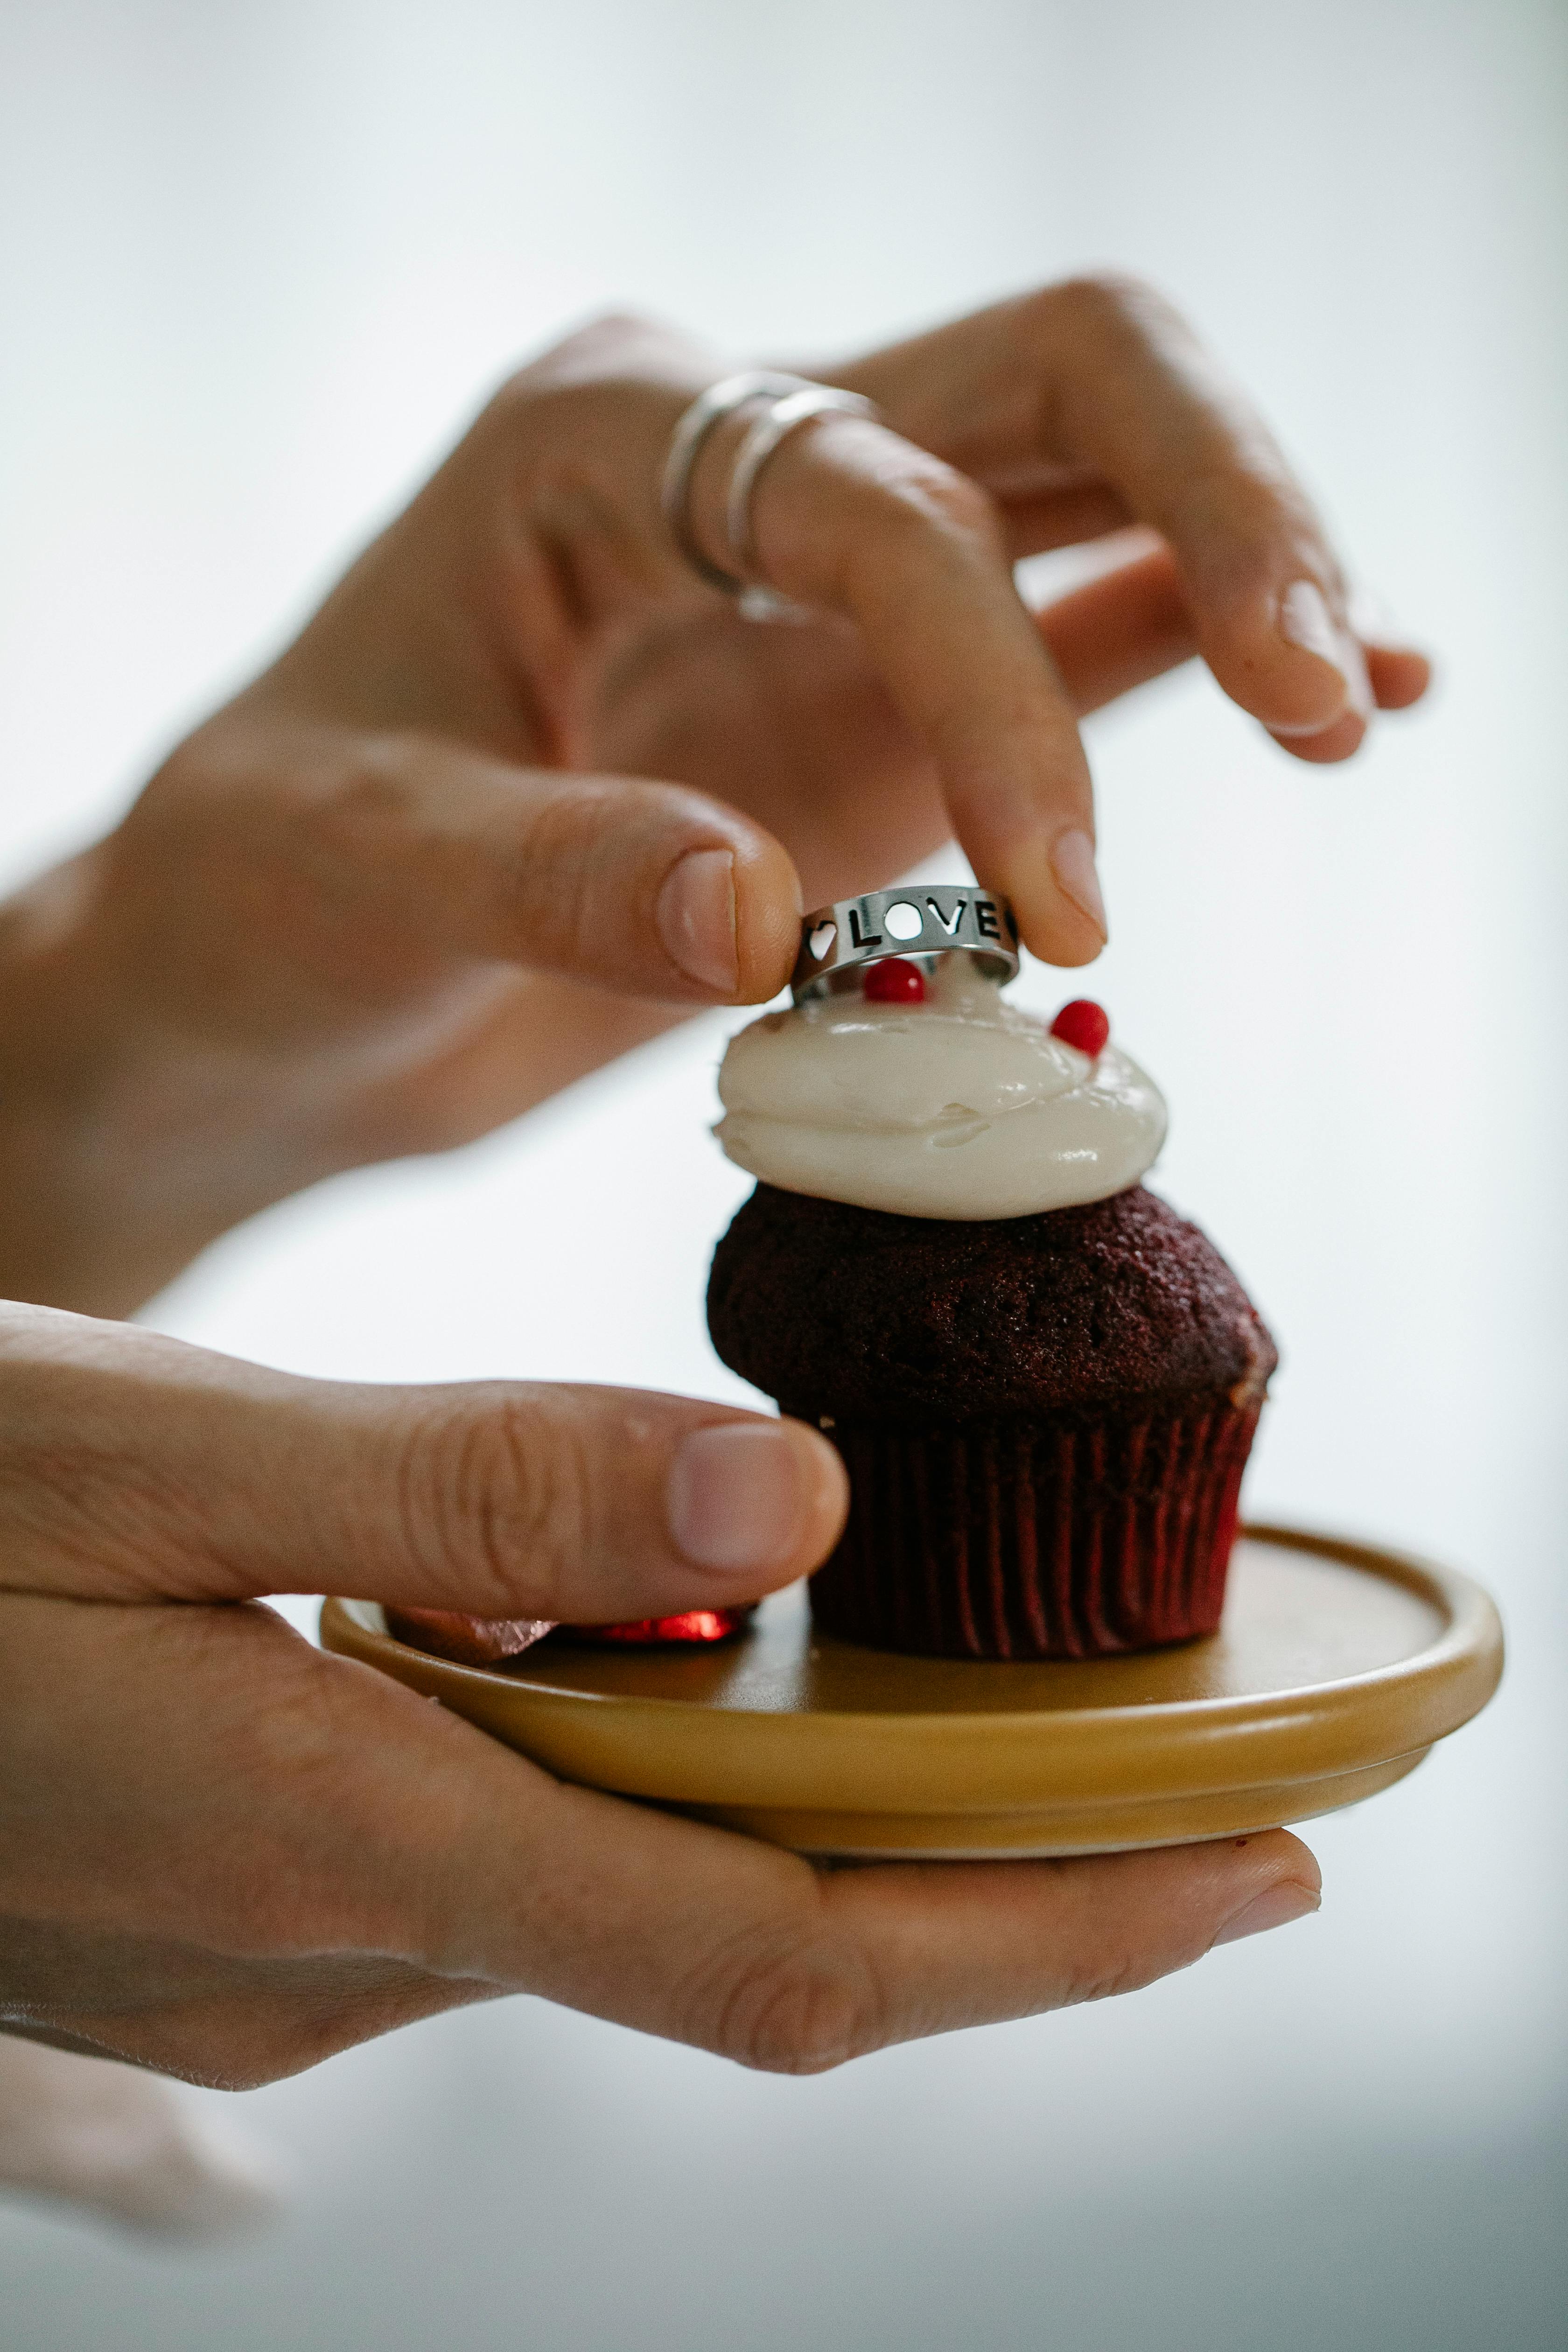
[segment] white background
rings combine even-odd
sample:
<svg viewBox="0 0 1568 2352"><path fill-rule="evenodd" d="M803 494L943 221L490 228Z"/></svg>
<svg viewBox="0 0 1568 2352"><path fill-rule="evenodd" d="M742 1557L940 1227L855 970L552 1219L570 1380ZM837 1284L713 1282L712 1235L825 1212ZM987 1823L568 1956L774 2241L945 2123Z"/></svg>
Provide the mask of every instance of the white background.
<svg viewBox="0 0 1568 2352"><path fill-rule="evenodd" d="M1091 982L1174 1108L1161 1184L1221 1239L1287 1350L1249 1492L1253 1511L1384 1536L1472 1566L1503 1600L1512 1665L1495 1708L1394 1792L1310 1832L1326 1868L1323 1915L1122 2003L888 2054L817 2083L778 2083L525 2001L432 2023L239 2103L298 2156L300 2208L273 2238L221 2257L148 2256L18 2210L0 2216L6 2347L1558 2347L1565 2337L1564 1701L1563 772L1568 22L1553 5L1119 0L801 0L786 12L692 0L211 6L9 0L0 32L0 859L17 877L112 817L164 745L277 641L517 355L607 302L658 309L738 349L835 349L1101 259L1160 279L1258 390L1371 583L1441 652L1440 691L1343 771L1295 768L1193 673L1092 727L1114 943ZM552 1373L737 1394L701 1332L705 1255L743 1187L704 1137L722 1023L702 1023L459 1158L342 1180L233 1236L151 1310L163 1328L305 1370L379 1378Z"/></svg>

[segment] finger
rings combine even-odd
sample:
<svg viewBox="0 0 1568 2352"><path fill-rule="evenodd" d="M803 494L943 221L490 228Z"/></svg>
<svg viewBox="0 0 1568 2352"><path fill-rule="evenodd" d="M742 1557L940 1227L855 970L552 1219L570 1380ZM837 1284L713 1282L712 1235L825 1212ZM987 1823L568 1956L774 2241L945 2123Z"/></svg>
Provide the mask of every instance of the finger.
<svg viewBox="0 0 1568 2352"><path fill-rule="evenodd" d="M1179 573L1169 551L1162 547L1139 554L1037 610L1037 622L1080 716L1190 659L1198 651L1197 634ZM1406 646L1380 644L1369 636L1363 639L1369 678L1378 708L1401 710L1418 699L1431 679L1430 661ZM1278 738L1295 755L1310 760L1341 759L1361 742L1365 730L1341 719L1316 735Z"/></svg>
<svg viewBox="0 0 1568 2352"><path fill-rule="evenodd" d="M1121 496L1107 484L1088 479L1047 491L999 497L1000 512L1009 553L1015 562L1066 547L1083 545L1133 525L1136 520Z"/></svg>
<svg viewBox="0 0 1568 2352"><path fill-rule="evenodd" d="M1152 1853L1050 1863L910 1864L817 1874L795 1858L723 1832L655 1816L640 1822L612 1800L562 1787L533 1814L506 1881L515 1889L515 1912L465 1922L443 1963L519 1982L559 2000L770 2070L810 2074L897 2042L1132 1990L1197 1959L1215 1943L1316 1909L1321 1880L1311 1853L1286 1832ZM527 1954L509 1958L510 1919L527 1915ZM603 1934L606 1916L620 1923L613 1941Z"/></svg>
<svg viewBox="0 0 1568 2352"><path fill-rule="evenodd" d="M1071 966L1090 961L1106 940L1105 918L1094 861L1094 823L1090 779L1069 699L1017 594L999 524L990 499L962 476L868 420L827 416L789 436L768 464L758 483L752 514L763 576L787 595L853 620L894 706L935 759L955 831L981 881L1011 898L1026 945L1042 959ZM692 523L717 562L723 551L724 441L715 436L716 450L693 482Z"/></svg>
<svg viewBox="0 0 1568 2352"><path fill-rule="evenodd" d="M1432 681L1432 661L1392 614L1383 598L1363 580L1352 586L1348 607L1350 624L1363 647L1380 708L1401 710L1418 699Z"/></svg>
<svg viewBox="0 0 1568 2352"><path fill-rule="evenodd" d="M1369 687L1375 706L1382 710L1403 710L1421 699L1432 679L1432 664L1426 656L1403 643L1379 643L1365 628L1358 627L1357 640L1363 654ZM1323 729L1270 730L1282 748L1300 760L1315 764L1335 763L1353 754L1365 738L1365 722L1358 713L1345 713Z"/></svg>
<svg viewBox="0 0 1568 2352"><path fill-rule="evenodd" d="M1178 316L1149 288L1109 277L1074 281L984 313L845 372L841 380L876 397L897 426L983 481L999 480L1008 497L1028 494L1020 470L1030 455L1037 469L1037 496L1089 477L1104 483L1133 516L1157 529L1173 548L1185 584L1203 653L1226 692L1273 730L1317 734L1345 717L1368 718L1373 704L1340 567L1317 514L1255 411L1206 355Z"/></svg>
<svg viewBox="0 0 1568 2352"><path fill-rule="evenodd" d="M1040 608L1036 622L1078 712L1084 716L1192 658L1197 651L1195 632L1176 571L1167 551L1161 549L1144 553Z"/></svg>
<svg viewBox="0 0 1568 2352"><path fill-rule="evenodd" d="M304 1001L321 991L378 1003L421 1000L451 969L494 962L547 971L663 1003L764 1002L786 982L799 942L800 891L789 856L766 830L721 802L678 785L528 769L428 735L297 727L292 750L258 706L253 740L243 715L226 719L222 759L243 772L219 807L209 790L184 794L179 756L126 824L125 851L166 863L168 844L149 835L177 830L187 859L194 845L221 904L263 898L289 921L292 983Z"/></svg>
<svg viewBox="0 0 1568 2352"><path fill-rule="evenodd" d="M1411 707L1426 692L1434 671L1429 658L1420 652L1402 647L1384 647L1369 642L1365 646L1369 675L1379 709L1396 711Z"/></svg>
<svg viewBox="0 0 1568 2352"><path fill-rule="evenodd" d="M411 1390L295 1379L121 1327L32 1309L8 1309L0 1335L0 1574L13 1589L116 1600L228 1599L266 1592L322 1591L491 1617L607 1622L735 1604L790 1581L819 1564L839 1535L847 1501L845 1471L828 1442L802 1424L649 1392L496 1382Z"/></svg>

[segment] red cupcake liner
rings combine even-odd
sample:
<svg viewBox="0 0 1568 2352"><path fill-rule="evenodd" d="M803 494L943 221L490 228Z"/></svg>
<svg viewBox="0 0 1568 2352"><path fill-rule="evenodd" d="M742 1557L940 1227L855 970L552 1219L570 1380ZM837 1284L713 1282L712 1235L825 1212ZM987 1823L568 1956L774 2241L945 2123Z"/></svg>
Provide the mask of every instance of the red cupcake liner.
<svg viewBox="0 0 1568 2352"><path fill-rule="evenodd" d="M919 1654L1007 1660L1086 1658L1163 1646L1215 1632L1220 1621L1242 1475L1258 1418L1259 1400L1237 1407L1225 1395L1178 1410L1121 1415L1076 1413L1044 1422L976 1421L925 1432L840 1422L828 1429L849 1470L852 1500L845 1537L810 1584L813 1615L825 1630L868 1645Z"/></svg>

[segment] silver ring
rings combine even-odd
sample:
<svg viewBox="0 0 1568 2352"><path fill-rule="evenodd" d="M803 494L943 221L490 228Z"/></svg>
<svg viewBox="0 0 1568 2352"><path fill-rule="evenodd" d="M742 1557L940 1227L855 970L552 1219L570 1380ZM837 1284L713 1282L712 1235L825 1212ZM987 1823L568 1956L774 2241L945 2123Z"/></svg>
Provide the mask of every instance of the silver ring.
<svg viewBox="0 0 1568 2352"><path fill-rule="evenodd" d="M967 951L984 971L1005 982L1015 978L1020 967L1017 924L1008 902L983 890L947 885L870 892L816 910L803 919L801 946L790 983L795 1001L830 992L837 975L893 956L926 960L957 950Z"/></svg>
<svg viewBox="0 0 1568 2352"><path fill-rule="evenodd" d="M731 478L726 508L726 540L737 571L743 578L756 571L757 562L751 512L756 484L763 468L790 433L816 416L836 412L876 419L879 414L873 403L863 396L832 387L804 383L798 388L779 397L752 424L737 453Z"/></svg>
<svg viewBox="0 0 1568 2352"><path fill-rule="evenodd" d="M773 371L750 371L731 375L713 383L690 403L677 423L670 443L660 486L660 506L664 520L683 559L706 583L733 595L741 591L745 583L710 561L691 533L689 510L689 490L696 462L710 434L722 418L756 397L780 400L808 387L807 379Z"/></svg>

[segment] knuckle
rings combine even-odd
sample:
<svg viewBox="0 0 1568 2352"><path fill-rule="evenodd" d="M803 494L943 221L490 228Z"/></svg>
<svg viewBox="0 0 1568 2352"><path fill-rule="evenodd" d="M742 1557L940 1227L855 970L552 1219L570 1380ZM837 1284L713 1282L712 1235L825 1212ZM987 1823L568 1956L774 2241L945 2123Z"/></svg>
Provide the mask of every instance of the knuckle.
<svg viewBox="0 0 1568 2352"><path fill-rule="evenodd" d="M633 307L612 304L595 313L550 348L546 359L561 354L588 352L601 347L615 346L631 336L639 336L658 331L658 323L650 315Z"/></svg>
<svg viewBox="0 0 1568 2352"><path fill-rule="evenodd" d="M885 2005L874 1974L862 1955L837 1940L813 1937L751 1951L732 1961L720 1996L714 2048L752 2070L802 2076L825 2073L879 2045L885 2035Z"/></svg>
<svg viewBox="0 0 1568 2352"><path fill-rule="evenodd" d="M608 308L510 373L498 387L486 413L508 429L534 421L542 405L601 384L642 381L650 366L671 357L686 359L689 350L664 321L632 308Z"/></svg>
<svg viewBox="0 0 1568 2352"><path fill-rule="evenodd" d="M267 796L262 808L276 811L291 830L300 865L331 888L329 878L350 866L374 865L387 850L400 848L409 837L416 809L417 761L408 740L390 733L357 733L347 739L297 741L289 772L281 780L258 775L257 789Z"/></svg>
<svg viewBox="0 0 1568 2352"><path fill-rule="evenodd" d="M525 1589L530 1612L550 1617L562 1576L587 1551L592 1538L594 1489L587 1448L578 1420L565 1406L535 1394L521 1398L513 1393L441 1410L416 1427L405 1445L397 1487L403 1535L409 1557L463 1608L479 1614L513 1614Z"/></svg>
<svg viewBox="0 0 1568 2352"><path fill-rule="evenodd" d="M651 314L631 307L610 306L592 319L570 339L573 349L618 351L625 345L654 338L669 341L669 330Z"/></svg>
<svg viewBox="0 0 1568 2352"><path fill-rule="evenodd" d="M1177 1956L1118 1953L1105 1954L1074 1970L1061 1990L1058 2005L1065 2007L1086 2005L1144 1990L1173 1969L1188 1965L1201 1955L1196 1951Z"/></svg>
<svg viewBox="0 0 1568 2352"><path fill-rule="evenodd" d="M651 315L630 306L610 306L598 312L547 350L532 366L554 373L564 363L575 367L620 358L627 349L655 339L666 343L671 340L669 329ZM531 368L519 372L528 375Z"/></svg>
<svg viewBox="0 0 1568 2352"><path fill-rule="evenodd" d="M631 798L625 787L592 779L575 780L570 791L543 799L520 828L510 863L510 896L526 912L534 956L550 962L592 966L601 950L606 897L614 898L616 877L633 832Z"/></svg>
<svg viewBox="0 0 1568 2352"><path fill-rule="evenodd" d="M1042 308L1056 325L1065 321L1069 331L1100 338L1147 340L1182 323L1171 302L1156 287L1134 274L1109 269L1080 273L1047 290L1039 299Z"/></svg>
<svg viewBox="0 0 1568 2352"><path fill-rule="evenodd" d="M602 976L606 933L620 938L626 975L645 971L649 982L668 972L668 956L657 929L658 893L679 858L693 848L735 846L736 832L705 798L663 783L584 778L539 798L516 826L511 839L498 844L491 879L513 922L525 922L530 961Z"/></svg>
<svg viewBox="0 0 1568 2352"><path fill-rule="evenodd" d="M988 554L1002 547L1002 531L995 504L984 488L963 473L921 453L911 453L909 462L882 470L876 479L877 519L884 546L888 541L929 544L932 539L981 545Z"/></svg>
<svg viewBox="0 0 1568 2352"><path fill-rule="evenodd" d="M139 799L121 830L126 846L138 855L143 871L177 861L196 874L209 896L220 896L226 905L276 909L286 887L290 916L317 932L341 925L345 875L370 870L407 845L416 816L421 752L415 740L395 730L349 731L310 724L293 725L266 740L241 725L226 730L216 722L176 749Z"/></svg>
<svg viewBox="0 0 1568 2352"><path fill-rule="evenodd" d="M1276 597L1283 581L1305 578L1318 582L1332 612L1343 615L1344 587L1308 498L1267 452L1236 455L1194 472L1183 486L1182 508L1193 543L1203 551L1194 567L1205 606L1228 625L1251 626Z"/></svg>

